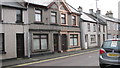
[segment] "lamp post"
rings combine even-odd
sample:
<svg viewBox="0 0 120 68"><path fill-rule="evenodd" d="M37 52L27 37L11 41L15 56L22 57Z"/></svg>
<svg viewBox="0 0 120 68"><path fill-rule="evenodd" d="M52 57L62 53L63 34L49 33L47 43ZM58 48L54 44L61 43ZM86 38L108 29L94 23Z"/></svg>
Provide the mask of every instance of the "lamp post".
<svg viewBox="0 0 120 68"><path fill-rule="evenodd" d="M81 48L85 49L84 42L84 38L83 31L82 20L81 21L82 10L83 10L81 6L79 6L78 9L79 15L80 13L79 22L80 34L80 38Z"/></svg>

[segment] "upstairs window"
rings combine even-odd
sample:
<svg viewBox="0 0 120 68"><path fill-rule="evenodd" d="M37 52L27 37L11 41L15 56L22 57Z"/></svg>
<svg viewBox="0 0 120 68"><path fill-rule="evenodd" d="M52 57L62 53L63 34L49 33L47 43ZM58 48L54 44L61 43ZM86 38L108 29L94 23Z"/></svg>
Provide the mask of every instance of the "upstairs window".
<svg viewBox="0 0 120 68"><path fill-rule="evenodd" d="M35 9L35 21L38 22L42 22L42 10L38 9Z"/></svg>
<svg viewBox="0 0 120 68"><path fill-rule="evenodd" d="M99 32L101 32L101 26L99 24Z"/></svg>
<svg viewBox="0 0 120 68"><path fill-rule="evenodd" d="M72 16L72 24L75 25L76 25L76 16Z"/></svg>
<svg viewBox="0 0 120 68"><path fill-rule="evenodd" d="M88 32L90 32L90 23L88 23Z"/></svg>
<svg viewBox="0 0 120 68"><path fill-rule="evenodd" d="M57 23L57 13L55 12L51 12L51 23Z"/></svg>
<svg viewBox="0 0 120 68"><path fill-rule="evenodd" d="M61 22L62 24L66 24L66 14L63 14L62 12L61 17Z"/></svg>
<svg viewBox="0 0 120 68"><path fill-rule="evenodd" d="M22 23L22 10L16 10L16 23Z"/></svg>
<svg viewBox="0 0 120 68"><path fill-rule="evenodd" d="M96 24L94 24L93 27L93 31L96 32Z"/></svg>
<svg viewBox="0 0 120 68"><path fill-rule="evenodd" d="M103 32L105 32L105 26L103 26Z"/></svg>

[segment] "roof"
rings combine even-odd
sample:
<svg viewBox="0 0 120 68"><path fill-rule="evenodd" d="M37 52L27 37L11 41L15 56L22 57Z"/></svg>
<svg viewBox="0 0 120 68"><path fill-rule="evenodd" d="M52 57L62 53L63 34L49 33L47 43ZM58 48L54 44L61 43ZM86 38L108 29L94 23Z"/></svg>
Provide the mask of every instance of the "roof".
<svg viewBox="0 0 120 68"><path fill-rule="evenodd" d="M69 4L65 2L68 6L68 7L72 12L80 14L79 13L74 7L73 7Z"/></svg>
<svg viewBox="0 0 120 68"><path fill-rule="evenodd" d="M27 7L22 6L20 3L16 2L3 2L1 3L3 6L7 6L12 7L25 9Z"/></svg>
<svg viewBox="0 0 120 68"><path fill-rule="evenodd" d="M25 0L25 2L26 2L39 5L43 6L47 6L55 0Z"/></svg>
<svg viewBox="0 0 120 68"><path fill-rule="evenodd" d="M119 20L115 18L111 18L104 15L100 15L101 17L107 20L115 22L120 22Z"/></svg>
<svg viewBox="0 0 120 68"><path fill-rule="evenodd" d="M96 21L97 23L107 25L105 20L104 20L98 15L97 17L96 14L90 14L86 13L89 17Z"/></svg>
<svg viewBox="0 0 120 68"><path fill-rule="evenodd" d="M97 22L91 18L85 13L83 12L81 16L81 20L82 19L86 21Z"/></svg>
<svg viewBox="0 0 120 68"><path fill-rule="evenodd" d="M38 5L47 7L48 6L53 2L58 1L56 0L26 0L24 1L29 3ZM59 1L63 1L67 6L70 11L75 13L79 13L76 9L63 0L59 0Z"/></svg>

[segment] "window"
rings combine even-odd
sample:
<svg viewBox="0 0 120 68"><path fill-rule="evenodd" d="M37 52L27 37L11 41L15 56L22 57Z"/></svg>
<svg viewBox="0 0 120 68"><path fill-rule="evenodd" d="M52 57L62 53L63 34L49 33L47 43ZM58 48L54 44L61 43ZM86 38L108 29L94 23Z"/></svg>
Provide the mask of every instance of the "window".
<svg viewBox="0 0 120 68"><path fill-rule="evenodd" d="M88 23L88 33L90 30L90 23Z"/></svg>
<svg viewBox="0 0 120 68"><path fill-rule="evenodd" d="M101 26L99 24L99 32L101 32Z"/></svg>
<svg viewBox="0 0 120 68"><path fill-rule="evenodd" d="M57 23L57 13L55 12L51 12L51 23Z"/></svg>
<svg viewBox="0 0 120 68"><path fill-rule="evenodd" d="M92 31L96 32L96 24L94 24L93 27L94 30Z"/></svg>
<svg viewBox="0 0 120 68"><path fill-rule="evenodd" d="M78 46L78 35L70 35L70 45L73 46Z"/></svg>
<svg viewBox="0 0 120 68"><path fill-rule="evenodd" d="M16 23L22 23L22 10L16 10Z"/></svg>
<svg viewBox="0 0 120 68"><path fill-rule="evenodd" d="M34 35L33 42L33 51L46 50L48 49L48 35Z"/></svg>
<svg viewBox="0 0 120 68"><path fill-rule="evenodd" d="M62 24L66 24L66 14L61 14L61 22Z"/></svg>
<svg viewBox="0 0 120 68"><path fill-rule="evenodd" d="M75 25L76 25L76 16L72 16L72 24Z"/></svg>
<svg viewBox="0 0 120 68"><path fill-rule="evenodd" d="M42 22L42 11L39 9L35 9L35 21L40 22Z"/></svg>
<svg viewBox="0 0 120 68"><path fill-rule="evenodd" d="M105 40L105 34L103 34L103 43Z"/></svg>
<svg viewBox="0 0 120 68"><path fill-rule="evenodd" d="M4 34L2 33L0 33L0 53L3 53L4 51Z"/></svg>
<svg viewBox="0 0 120 68"><path fill-rule="evenodd" d="M91 35L91 43L96 43L96 35Z"/></svg>
<svg viewBox="0 0 120 68"><path fill-rule="evenodd" d="M105 32L105 26L103 26L103 32Z"/></svg>

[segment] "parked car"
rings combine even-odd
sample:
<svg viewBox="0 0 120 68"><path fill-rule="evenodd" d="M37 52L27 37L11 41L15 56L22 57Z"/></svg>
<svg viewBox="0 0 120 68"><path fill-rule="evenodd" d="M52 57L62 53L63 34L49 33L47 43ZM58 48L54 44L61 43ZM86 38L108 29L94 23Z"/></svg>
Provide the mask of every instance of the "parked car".
<svg viewBox="0 0 120 68"><path fill-rule="evenodd" d="M120 63L120 39L110 39L106 41L105 41L101 47L100 49L99 62L101 68L104 68L108 65L118 65L119 67Z"/></svg>

